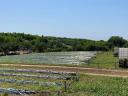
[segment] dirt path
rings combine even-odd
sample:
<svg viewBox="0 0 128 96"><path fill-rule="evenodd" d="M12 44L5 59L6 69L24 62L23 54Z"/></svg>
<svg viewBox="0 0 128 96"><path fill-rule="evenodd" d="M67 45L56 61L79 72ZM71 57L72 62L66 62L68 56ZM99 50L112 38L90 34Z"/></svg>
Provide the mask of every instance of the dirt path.
<svg viewBox="0 0 128 96"><path fill-rule="evenodd" d="M127 78L128 76L128 71L126 70L119 70L105 69L90 68L75 67L71 67L61 66L53 66L39 65L32 65L18 64L0 64L0 66L10 66L19 67L17 66L24 67L29 67L40 68L46 70L62 71L76 72L80 72L85 73L91 75L98 75L105 76L118 77L122 77Z"/></svg>

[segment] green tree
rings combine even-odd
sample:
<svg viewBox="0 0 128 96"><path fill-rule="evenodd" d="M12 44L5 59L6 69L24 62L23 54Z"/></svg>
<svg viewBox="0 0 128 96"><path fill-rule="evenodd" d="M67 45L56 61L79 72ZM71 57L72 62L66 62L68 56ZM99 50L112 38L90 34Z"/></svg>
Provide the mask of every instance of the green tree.
<svg viewBox="0 0 128 96"><path fill-rule="evenodd" d="M108 44L109 48L118 47L124 47L124 45L128 42L126 40L121 37L117 36L113 36L108 40Z"/></svg>

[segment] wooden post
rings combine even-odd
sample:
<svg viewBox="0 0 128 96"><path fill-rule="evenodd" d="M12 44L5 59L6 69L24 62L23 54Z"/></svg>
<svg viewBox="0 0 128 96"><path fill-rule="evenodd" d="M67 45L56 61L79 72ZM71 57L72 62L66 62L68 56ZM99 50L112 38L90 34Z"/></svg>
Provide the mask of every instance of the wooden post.
<svg viewBox="0 0 128 96"><path fill-rule="evenodd" d="M68 82L64 81L64 87L65 93L67 90L67 83Z"/></svg>
<svg viewBox="0 0 128 96"><path fill-rule="evenodd" d="M76 76L76 81L79 81L79 73L77 71Z"/></svg>
<svg viewBox="0 0 128 96"><path fill-rule="evenodd" d="M57 91L57 96L61 96L61 91L59 91L61 90Z"/></svg>
<svg viewBox="0 0 128 96"><path fill-rule="evenodd" d="M117 62L115 62L115 69L117 69Z"/></svg>

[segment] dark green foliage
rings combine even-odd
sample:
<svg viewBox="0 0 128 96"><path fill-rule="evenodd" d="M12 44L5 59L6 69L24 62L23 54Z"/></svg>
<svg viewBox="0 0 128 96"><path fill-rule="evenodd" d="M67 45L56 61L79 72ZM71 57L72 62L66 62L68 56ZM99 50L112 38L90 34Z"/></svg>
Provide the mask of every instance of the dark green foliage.
<svg viewBox="0 0 128 96"><path fill-rule="evenodd" d="M6 54L7 56L10 51L15 51L28 50L32 52L38 52L61 51L106 51L110 50L115 46L119 47L126 46L124 47L128 46L128 45L127 41L122 38L123 37L114 36L109 39L107 43L107 41L100 40L102 41L97 41L84 39L80 39L62 38L57 37L41 36L33 35L21 33L0 33L0 52L3 52L5 56Z"/></svg>
<svg viewBox="0 0 128 96"><path fill-rule="evenodd" d="M112 48L116 46L117 47L125 47L127 42L126 40L121 37L117 36L112 36L108 41L109 47Z"/></svg>
<svg viewBox="0 0 128 96"><path fill-rule="evenodd" d="M126 68L128 68L128 60L126 59L120 59L119 62L119 67Z"/></svg>

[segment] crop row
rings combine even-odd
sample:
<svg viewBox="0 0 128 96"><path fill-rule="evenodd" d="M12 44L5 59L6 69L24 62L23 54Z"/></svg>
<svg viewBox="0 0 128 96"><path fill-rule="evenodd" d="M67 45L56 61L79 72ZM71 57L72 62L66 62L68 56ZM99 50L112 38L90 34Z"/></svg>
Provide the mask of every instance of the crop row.
<svg viewBox="0 0 128 96"><path fill-rule="evenodd" d="M2 92L6 93L11 94L23 95L24 93L24 95L29 94L35 94L39 92L35 91L32 91L19 89L18 91L18 89L10 88L0 88L0 93L4 93Z"/></svg>
<svg viewBox="0 0 128 96"><path fill-rule="evenodd" d="M37 76L39 75L35 75L23 74L12 74L0 73L0 76L16 76L27 77L40 78L54 79L58 79L67 80L71 80L72 78L72 76L55 76L43 75Z"/></svg>
<svg viewBox="0 0 128 96"><path fill-rule="evenodd" d="M91 58L96 56L96 52L57 52L59 53L55 52L51 52L53 53L40 53L28 54L22 55L8 56L4 56L0 58L0 63L12 63L17 64L15 63L24 64L58 64L58 65L62 64L66 65L65 64L73 65L72 64L76 65L76 64L80 65L78 64L84 64L82 63L86 64Z"/></svg>
<svg viewBox="0 0 128 96"><path fill-rule="evenodd" d="M43 86L62 86L62 83L54 82L43 82L35 81L27 80L23 80L9 79L0 79L0 83L4 83L3 82L7 83L11 83L24 84L35 84Z"/></svg>
<svg viewBox="0 0 128 96"><path fill-rule="evenodd" d="M61 74L68 75L72 75L76 76L76 72L60 72L47 70L37 70L23 69L0 69L0 72L24 72L37 73L41 73L54 74L63 75Z"/></svg>

